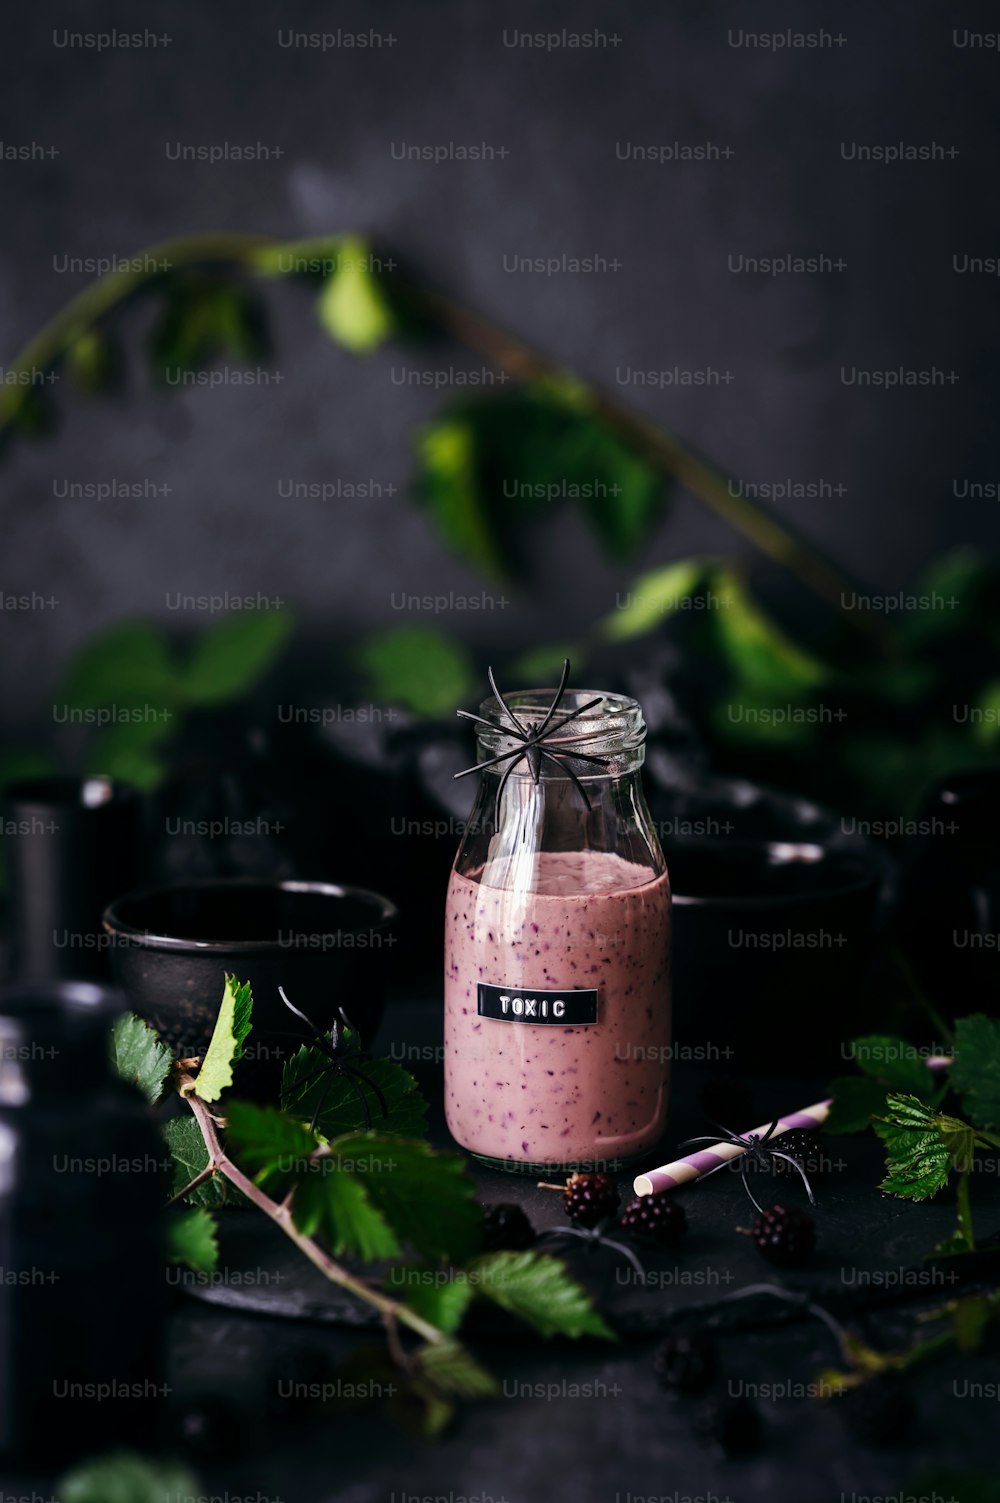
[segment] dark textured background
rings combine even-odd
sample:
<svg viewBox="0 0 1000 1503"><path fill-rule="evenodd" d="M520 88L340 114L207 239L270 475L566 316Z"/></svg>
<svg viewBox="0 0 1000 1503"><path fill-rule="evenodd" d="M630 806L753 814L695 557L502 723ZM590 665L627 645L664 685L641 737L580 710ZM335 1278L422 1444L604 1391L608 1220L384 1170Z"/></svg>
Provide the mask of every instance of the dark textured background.
<svg viewBox="0 0 1000 1503"><path fill-rule="evenodd" d="M844 495L778 503L784 517L866 584L897 588L945 544L996 539L997 500L955 499L952 482L995 477L997 280L954 273L952 254L997 255L998 53L953 46L953 27L992 25L990 10L888 3L753 5L732 1L528 6L471 0L319 4L136 8L108 1L21 9L7 21L0 59L0 140L56 146L53 161L1 163L0 362L86 280L54 269L54 257L123 254L182 230L255 229L288 238L361 227L413 258L433 280L612 388L619 368L718 367L736 378L714 389L634 390L626 395L747 481L828 480ZM278 480L366 480L405 486L412 429L441 402L438 393L393 385L392 369L428 358L389 351L359 363L329 345L301 288L272 289L281 385L151 395L138 361L128 397L111 403L72 402L57 440L13 452L3 468L2 589L54 591L59 608L4 619L0 717L9 722L39 717L60 659L85 634L126 614L164 615L167 592L263 591L298 604L309 640L338 640L396 614L392 593L479 588L483 582L449 557L403 493L361 502L278 499ZM565 507L538 525L535 589L508 609L447 622L475 642L519 643L576 629L608 608L636 568L606 565L582 522ZM702 506L682 495L637 567L736 541ZM173 36L166 49L98 54L54 46L55 29L146 25ZM955 369L958 382L928 391L864 391L841 384L840 366ZM533 52L504 46L503 29L569 26L618 33L621 44L596 51ZM730 273L726 257L786 252L844 257L844 272L771 279ZM372 53L279 48L277 30L375 27L398 40ZM777 30L793 25L844 33L843 47L776 53L729 46L730 29ZM904 166L843 161L840 143L899 141L956 146L955 159ZM501 162L433 165L393 161L391 143L486 142L510 151ZM165 143L261 142L284 150L280 161L210 165L168 161ZM619 257L617 274L545 277L505 273L502 257L562 254ZM662 165L616 160L616 142L731 145L729 161ZM114 479L170 485L169 497L99 502L55 497L53 482ZM137 353L145 322L137 312L128 339ZM460 352L439 351L440 368L463 362Z"/></svg>

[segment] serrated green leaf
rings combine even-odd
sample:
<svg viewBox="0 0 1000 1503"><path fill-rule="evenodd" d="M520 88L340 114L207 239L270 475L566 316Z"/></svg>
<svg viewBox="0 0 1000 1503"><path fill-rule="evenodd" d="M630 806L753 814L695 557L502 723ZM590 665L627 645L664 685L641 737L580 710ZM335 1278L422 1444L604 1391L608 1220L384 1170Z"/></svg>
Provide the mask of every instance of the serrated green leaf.
<svg viewBox="0 0 1000 1503"><path fill-rule="evenodd" d="M205 1102L217 1101L222 1091L232 1085L232 1065L241 1058L243 1044L251 1029L252 997L249 983L240 983L227 972L222 1002L210 1043L198 1072L196 1086L197 1094Z"/></svg>
<svg viewBox="0 0 1000 1503"><path fill-rule="evenodd" d="M297 1177L292 1205L294 1223L309 1236L321 1236L336 1256L351 1252L366 1261L399 1257L403 1253L400 1243L384 1214L374 1203L365 1184L347 1172L333 1159L320 1159L306 1172Z"/></svg>
<svg viewBox="0 0 1000 1503"><path fill-rule="evenodd" d="M218 1262L218 1251L216 1225L211 1213L204 1206L197 1206L170 1216L167 1221L167 1250L169 1261L183 1264L197 1272L208 1273L214 1270Z"/></svg>
<svg viewBox="0 0 1000 1503"><path fill-rule="evenodd" d="M242 360L260 359L267 353L268 343L265 312L259 299L247 289L216 277L193 274L171 279L161 315L154 325L149 338L149 352L154 379L174 391L184 389L178 376L203 368L219 355L229 355Z"/></svg>
<svg viewBox="0 0 1000 1503"><path fill-rule="evenodd" d="M56 1485L57 1503L178 1503L179 1499L197 1497L201 1488L195 1477L185 1466L173 1461L152 1461L130 1452L115 1452L79 1464L63 1475Z"/></svg>
<svg viewBox="0 0 1000 1503"><path fill-rule="evenodd" d="M955 1027L955 1055L950 1074L951 1083L962 1099L963 1108L973 1123L982 1128L1000 1128L1000 1022L980 1013L957 1020Z"/></svg>
<svg viewBox="0 0 1000 1503"><path fill-rule="evenodd" d="M171 1194L176 1195L195 1179L208 1166L208 1152L200 1128L192 1116L186 1115L172 1119L163 1125L163 1135L173 1161ZM215 1209L225 1206L246 1205L245 1197L221 1175L217 1173L204 1181L185 1197L185 1203Z"/></svg>
<svg viewBox="0 0 1000 1503"><path fill-rule="evenodd" d="M702 558L683 559L644 574L637 579L628 592L624 604L610 616L603 618L598 627L600 634L608 641L629 640L652 631L677 610L684 608L684 602L693 596L705 578L709 561Z"/></svg>
<svg viewBox="0 0 1000 1503"><path fill-rule="evenodd" d="M477 678L472 660L466 648L440 630L424 626L403 626L381 632L367 639L357 650L357 661L367 680L369 691L378 703L399 705L424 718L443 717L459 707L475 694Z"/></svg>
<svg viewBox="0 0 1000 1503"><path fill-rule="evenodd" d="M886 1101L886 1115L874 1121L875 1130L886 1145L888 1174L881 1187L886 1192L917 1200L923 1199L935 1193L946 1183L951 1169L955 1166L965 1173L971 1163L974 1147L973 1130L957 1119L937 1113L914 1096L890 1093Z"/></svg>
<svg viewBox="0 0 1000 1503"><path fill-rule="evenodd" d="M425 1345L420 1351L416 1363L418 1370L438 1392L466 1399L490 1398L499 1392L498 1384L491 1374L473 1359L465 1348L454 1340Z"/></svg>
<svg viewBox="0 0 1000 1503"><path fill-rule="evenodd" d="M316 1137L302 1123L276 1108L234 1100L228 1106L226 1116L228 1141L236 1150L242 1168L265 1183L277 1176L295 1176L304 1172L318 1146Z"/></svg>
<svg viewBox="0 0 1000 1503"><path fill-rule="evenodd" d="M284 1065L282 1079L282 1100L285 1111L310 1124L321 1101L323 1105L316 1118L317 1131L326 1139L368 1127L369 1123L354 1085L348 1077L333 1075L327 1067L324 1074L309 1080L314 1071L330 1065L327 1056L313 1046L303 1046ZM421 1137L426 1131L427 1104L413 1076L401 1066L387 1058L367 1059L358 1048L348 1043L341 1046L344 1057L354 1056L365 1079L356 1081L367 1102L371 1123L381 1133L391 1133L406 1137ZM384 1099L388 1114L383 1117L378 1091Z"/></svg>
<svg viewBox="0 0 1000 1503"><path fill-rule="evenodd" d="M381 1210L402 1243L410 1246L428 1261L443 1257L459 1261L469 1256L479 1244L482 1214L475 1198L475 1185L466 1172L465 1160L458 1155L435 1153L427 1143L365 1132L339 1137L330 1142L331 1152L367 1190L372 1203Z"/></svg>
<svg viewBox="0 0 1000 1503"><path fill-rule="evenodd" d="M573 1337L589 1335L615 1340L614 1334L594 1307L590 1296L569 1274L561 1261L550 1256L527 1251L490 1253L476 1259L468 1266L476 1293L523 1319L543 1336L563 1335Z"/></svg>
<svg viewBox="0 0 1000 1503"><path fill-rule="evenodd" d="M177 680L166 636L160 629L145 622L124 622L94 637L74 658L61 685L58 698L72 708L100 708L115 705L150 705L156 709L169 708L176 702Z"/></svg>
<svg viewBox="0 0 1000 1503"><path fill-rule="evenodd" d="M111 1035L111 1056L113 1068L120 1078L138 1086L154 1105L161 1097L172 1066L172 1053L159 1039L154 1029L133 1013L124 1013L115 1020Z"/></svg>
<svg viewBox="0 0 1000 1503"><path fill-rule="evenodd" d="M449 1334L457 1330L473 1297L473 1291L467 1279L459 1272L453 1277L439 1282L440 1270L434 1269L423 1270L407 1269L405 1283L390 1282L388 1288L393 1297L400 1299L414 1311L435 1326Z"/></svg>
<svg viewBox="0 0 1000 1503"><path fill-rule="evenodd" d="M334 341L355 354L368 354L396 332L396 320L390 303L371 265L371 255L364 241L349 236L342 242L337 258L337 267L326 279L317 299L317 312L321 325Z"/></svg>
<svg viewBox="0 0 1000 1503"><path fill-rule="evenodd" d="M292 615L280 610L234 613L203 633L195 645L181 679L182 692L187 700L196 704L214 704L227 702L246 693L274 663L287 642L293 628Z"/></svg>
<svg viewBox="0 0 1000 1503"><path fill-rule="evenodd" d="M832 1101L827 1119L824 1123L824 1130L832 1134L850 1134L864 1131L869 1125L873 1117L884 1111L886 1102L886 1086L864 1075L840 1077L834 1080L830 1087Z"/></svg>

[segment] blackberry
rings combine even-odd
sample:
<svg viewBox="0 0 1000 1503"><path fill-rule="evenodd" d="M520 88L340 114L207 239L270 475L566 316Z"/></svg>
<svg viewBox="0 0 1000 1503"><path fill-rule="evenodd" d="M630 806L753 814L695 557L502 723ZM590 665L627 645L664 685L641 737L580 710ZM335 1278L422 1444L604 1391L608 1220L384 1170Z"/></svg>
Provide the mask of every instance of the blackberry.
<svg viewBox="0 0 1000 1503"><path fill-rule="evenodd" d="M746 1456L758 1448L760 1437L760 1418L757 1410L750 1400L742 1397L725 1397L707 1399L695 1417L694 1426L697 1435L702 1441L714 1444L727 1456Z"/></svg>
<svg viewBox="0 0 1000 1503"><path fill-rule="evenodd" d="M749 1234L759 1252L769 1261L779 1266L792 1267L805 1263L814 1249L816 1241L815 1223L812 1218L797 1208L777 1204L766 1210L754 1222Z"/></svg>
<svg viewBox="0 0 1000 1503"><path fill-rule="evenodd" d="M704 1333L681 1331L665 1338L654 1355L654 1370L661 1385L666 1389L688 1394L704 1392L712 1384L717 1368L716 1346L711 1336Z"/></svg>
<svg viewBox="0 0 1000 1503"><path fill-rule="evenodd" d="M668 1247L679 1241L687 1229L687 1219L683 1206L676 1201L670 1193L663 1192L633 1199L626 1205L619 1218L619 1225L641 1235L646 1236L661 1246Z"/></svg>
<svg viewBox="0 0 1000 1503"><path fill-rule="evenodd" d="M879 1448L896 1446L906 1441L911 1430L914 1417L913 1405L908 1391L895 1374L881 1374L865 1382L847 1393L843 1401L845 1422L854 1438L863 1445Z"/></svg>
<svg viewBox="0 0 1000 1503"><path fill-rule="evenodd" d="M819 1180L825 1176L829 1162L822 1137L807 1128L784 1133L771 1140L778 1150L796 1160L811 1181ZM798 1176L792 1165L779 1158L771 1158L775 1173L788 1174L798 1181Z"/></svg>
<svg viewBox="0 0 1000 1503"><path fill-rule="evenodd" d="M484 1249L488 1251L521 1251L530 1247L536 1239L536 1234L530 1221L521 1207L511 1203L501 1203L484 1207L482 1234Z"/></svg>
<svg viewBox="0 0 1000 1503"><path fill-rule="evenodd" d="M568 1180L563 1193L563 1203L567 1217L575 1223L584 1227L591 1228L617 1211L619 1198L616 1184L609 1175L598 1172L573 1174Z"/></svg>

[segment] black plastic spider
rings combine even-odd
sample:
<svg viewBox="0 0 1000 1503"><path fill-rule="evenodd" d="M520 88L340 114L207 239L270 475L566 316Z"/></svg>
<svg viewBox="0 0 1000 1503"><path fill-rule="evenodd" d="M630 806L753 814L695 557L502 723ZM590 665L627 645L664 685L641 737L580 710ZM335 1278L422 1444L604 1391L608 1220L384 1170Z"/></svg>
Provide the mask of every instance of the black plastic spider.
<svg viewBox="0 0 1000 1503"><path fill-rule="evenodd" d="M525 759L535 784L539 784L542 759L547 759L564 770L581 795L589 811L592 806L585 786L570 766L567 757L606 768L609 759L577 751L575 740L572 750L554 750L556 744L567 746L566 742L554 743L549 739L566 725L602 701L599 695L553 721L566 688L571 664L567 657L563 663L560 681L551 704L539 724L532 729L528 728L506 702L496 683L492 668L487 669L491 688L509 723L503 723L462 710L456 712L460 717L476 722L515 738L522 745L455 774L458 779L509 760L498 787L495 804L496 819L499 824L501 800L507 780L519 762Z"/></svg>
<svg viewBox="0 0 1000 1503"><path fill-rule="evenodd" d="M715 1146L721 1143L737 1145L744 1149L744 1153L733 1159L728 1159L701 1175L702 1180L721 1170L738 1164L741 1181L748 1196L758 1213L763 1214L763 1210L750 1189L747 1176L747 1162L752 1162L762 1169L768 1168L768 1157L778 1158L790 1163L802 1179L810 1204L815 1206L816 1202L807 1175L799 1162L789 1154L783 1152L770 1141L781 1118L776 1118L763 1134L750 1133L744 1137L717 1123L712 1124L718 1128L719 1136L713 1135L698 1136L684 1141L680 1146L685 1147L701 1144Z"/></svg>
<svg viewBox="0 0 1000 1503"><path fill-rule="evenodd" d="M388 1117L388 1105L382 1089L358 1067L357 1060L365 1058L359 1050L352 1056L344 1056L345 1045L340 1024L334 1022L328 1032L324 1033L303 1013L290 1002L283 988L279 987L279 995L286 1006L309 1030L313 1048L325 1056L327 1061L299 1078L280 1093L282 1097L301 1092L309 1083L322 1077L326 1077L318 1094L310 1125L310 1131L315 1131L331 1086L338 1077L348 1080L353 1087L363 1111L366 1127L372 1129L372 1117L364 1087L371 1089L378 1101L383 1119ZM343 1009L337 1008L344 1027L353 1028Z"/></svg>
<svg viewBox="0 0 1000 1503"><path fill-rule="evenodd" d="M607 1231L616 1224L612 1216L590 1228L568 1226L552 1228L541 1233L537 1240L538 1244L560 1240L566 1237L573 1237L583 1241L589 1252L594 1253L601 1247L607 1248L622 1255L630 1264L639 1277L641 1282L645 1280L645 1271L636 1253L626 1244L609 1236Z"/></svg>

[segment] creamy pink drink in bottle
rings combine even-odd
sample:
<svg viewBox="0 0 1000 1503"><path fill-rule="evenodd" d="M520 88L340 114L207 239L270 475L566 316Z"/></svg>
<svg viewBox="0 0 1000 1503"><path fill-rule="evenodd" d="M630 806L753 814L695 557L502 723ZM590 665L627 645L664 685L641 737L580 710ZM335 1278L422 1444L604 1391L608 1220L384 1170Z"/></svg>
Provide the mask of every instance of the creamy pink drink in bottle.
<svg viewBox="0 0 1000 1503"><path fill-rule="evenodd" d="M484 701L479 726L480 794L450 879L446 910L445 1001L445 1078L447 1123L456 1141L476 1155L503 1168L534 1171L565 1167L620 1166L645 1153L662 1134L666 1118L670 1029L670 888L664 861L639 782L646 727L636 701L593 691L565 691L551 714L554 690L525 692Z"/></svg>

